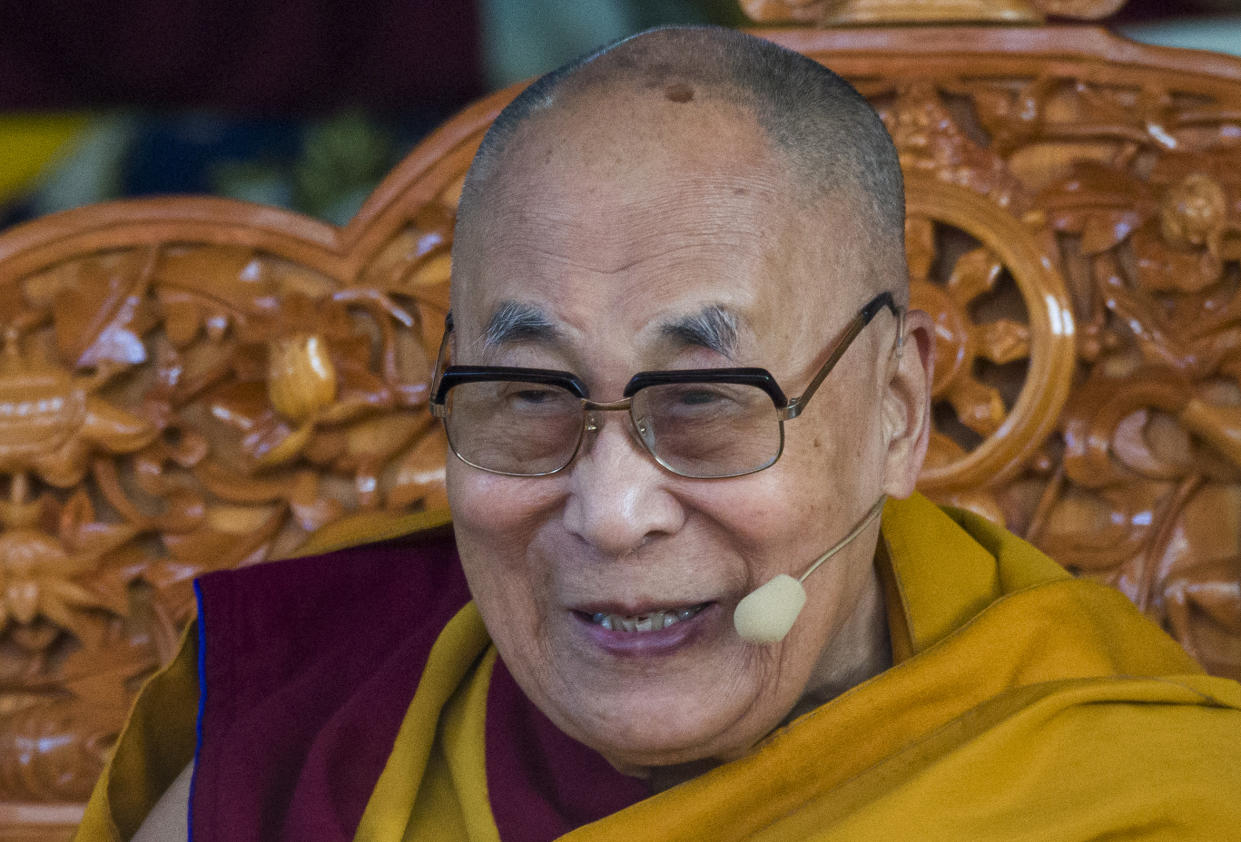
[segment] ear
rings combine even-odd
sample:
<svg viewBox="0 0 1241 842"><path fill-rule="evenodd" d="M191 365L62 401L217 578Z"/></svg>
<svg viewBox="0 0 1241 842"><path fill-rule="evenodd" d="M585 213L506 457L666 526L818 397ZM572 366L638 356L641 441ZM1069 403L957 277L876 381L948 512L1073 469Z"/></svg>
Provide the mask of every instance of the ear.
<svg viewBox="0 0 1241 842"><path fill-rule="evenodd" d="M904 346L899 358L893 354L888 371L888 380L883 400L882 413L883 434L887 445L884 480L884 490L890 497L905 498L913 492L927 450L931 425L931 386L934 362L933 322L928 314L920 310L912 310L906 313L904 321Z"/></svg>

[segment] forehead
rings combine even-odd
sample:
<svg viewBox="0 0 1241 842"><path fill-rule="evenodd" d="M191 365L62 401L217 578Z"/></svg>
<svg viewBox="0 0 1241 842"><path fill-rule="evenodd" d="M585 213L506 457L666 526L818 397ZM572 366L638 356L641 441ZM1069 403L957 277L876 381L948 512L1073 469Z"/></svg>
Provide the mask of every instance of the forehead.
<svg viewBox="0 0 1241 842"><path fill-rule="evenodd" d="M532 119L506 150L491 179L454 275L454 307L462 334L480 338L499 312L516 304L528 311L538 310L567 334L583 330L600 342L611 329L634 341L667 335L667 324L696 314L721 313L731 318L741 334L774 338L803 330L806 316L827 304L829 288L841 280L824 254L833 246L813 236L808 212L792 200L787 167L752 116L742 109L715 102L685 102L637 93L620 95L584 108L558 110Z"/></svg>

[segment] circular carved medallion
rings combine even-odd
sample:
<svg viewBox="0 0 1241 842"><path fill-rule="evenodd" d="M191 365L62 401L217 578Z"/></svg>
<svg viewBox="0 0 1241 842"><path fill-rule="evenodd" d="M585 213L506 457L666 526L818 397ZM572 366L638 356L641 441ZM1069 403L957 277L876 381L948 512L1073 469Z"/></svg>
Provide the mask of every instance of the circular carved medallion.
<svg viewBox="0 0 1241 842"><path fill-rule="evenodd" d="M911 307L927 311L933 317L936 358L933 391L936 417L930 452L919 485L929 491L983 487L1013 475L1030 459L1054 427L1069 390L1074 367L1074 320L1065 282L1053 265L1051 239L1043 240L1036 225L1017 218L981 194L913 170L905 174L908 212L907 244L911 276ZM1011 301L1004 301L1004 286L1016 287Z"/></svg>

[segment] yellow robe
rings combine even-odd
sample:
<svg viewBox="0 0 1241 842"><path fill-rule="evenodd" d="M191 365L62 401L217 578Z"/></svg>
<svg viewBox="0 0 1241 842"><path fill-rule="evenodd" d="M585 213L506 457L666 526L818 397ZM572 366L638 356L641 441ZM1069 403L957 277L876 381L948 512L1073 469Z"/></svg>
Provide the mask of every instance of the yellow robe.
<svg viewBox="0 0 1241 842"><path fill-rule="evenodd" d="M1030 839L1241 839L1241 684L1208 676L1168 637L1112 589L1073 578L1027 543L971 514L941 510L919 496L887 504L879 558L887 593L895 666L779 729L747 756L561 837L576 842L644 837L715 840ZM437 642L355 837L360 840L499 840L487 797L483 734L488 683L496 656L472 604L452 619ZM78 839L124 839L193 752L194 646L190 636L182 656L144 690L119 745L116 757L96 788Z"/></svg>

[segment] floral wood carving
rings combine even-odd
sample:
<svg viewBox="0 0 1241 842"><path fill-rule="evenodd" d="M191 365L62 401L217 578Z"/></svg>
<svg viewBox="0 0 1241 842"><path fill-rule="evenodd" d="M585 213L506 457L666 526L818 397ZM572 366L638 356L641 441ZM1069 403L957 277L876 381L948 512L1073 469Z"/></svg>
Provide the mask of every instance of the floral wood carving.
<svg viewBox="0 0 1241 842"><path fill-rule="evenodd" d="M13 741L42 739L64 745L58 767L40 773L6 749L0 769L6 795L38 800L84 799L135 682L164 660L193 610L191 579L202 573L288 554L314 529L353 510L444 504L435 468L443 465L442 445L425 409L428 364L422 336L433 337L443 318L446 275L427 270L437 249L406 248L411 243L447 240L447 212L417 215L394 240L408 257L408 273L367 264L356 282L345 282L255 246L183 241L118 247L63 259L5 284L5 349L0 364L0 528L0 733Z"/></svg>
<svg viewBox="0 0 1241 842"><path fill-rule="evenodd" d="M1044 15L1085 20L1098 20L1112 15L1125 5L1126 0L740 0L743 11L754 21L765 23L796 23L826 26L919 23L992 23L1025 24L1042 22Z"/></svg>
<svg viewBox="0 0 1241 842"><path fill-rule="evenodd" d="M1130 45L1096 30L1043 28L1014 37L1003 30L941 30L939 42L959 45L953 52L915 42L897 29L778 34L777 39L822 60L853 80L878 108L897 145L907 177L909 216L907 235L913 303L933 315L938 358L934 381L935 431L919 487L936 499L973 509L1022 533L1074 572L1114 585L1172 633L1211 671L1241 678L1241 440L1241 64ZM988 52L987 43L1022 46Z"/></svg>
<svg viewBox="0 0 1241 842"><path fill-rule="evenodd" d="M37 221L0 238L0 838L65 838L94 782L138 685L169 657L194 609L192 579L203 573L292 554L312 531L353 514L446 506L442 485L445 445L426 408L429 372L447 308L451 231L461 179L483 130L505 99L501 93L430 138L380 187L352 225L339 229L275 210L214 199L154 200L95 207Z"/></svg>
<svg viewBox="0 0 1241 842"><path fill-rule="evenodd" d="M211 199L126 202L47 218L0 237L0 838L61 838L90 787L137 684L165 658L194 608L190 580L201 572L290 554L310 531L353 513L442 504L443 443L425 411L427 370L447 306L448 242L459 183L484 127L514 92L507 90L470 108L426 141L382 184L354 222L341 230L270 209ZM838 69L873 100L896 139L907 177L910 213L907 236L914 301L934 317L939 358L934 385L936 431L921 485L928 494L1001 520L1077 572L1117 586L1217 673L1241 674L1241 62L1143 47L1080 28L943 28L935 31L891 28L763 33Z"/></svg>

